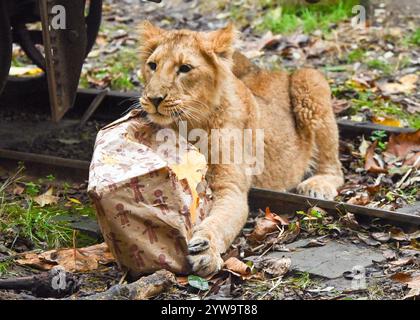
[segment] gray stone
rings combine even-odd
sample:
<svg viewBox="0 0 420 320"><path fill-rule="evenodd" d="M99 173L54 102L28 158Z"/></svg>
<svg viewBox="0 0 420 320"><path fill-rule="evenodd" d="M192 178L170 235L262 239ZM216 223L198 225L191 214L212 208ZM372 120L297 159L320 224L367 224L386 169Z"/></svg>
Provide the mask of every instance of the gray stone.
<svg viewBox="0 0 420 320"><path fill-rule="evenodd" d="M355 266L365 268L373 264L373 262L381 262L385 260L382 252L372 248L352 244L348 243L344 244L334 241L329 241L325 246L306 248L301 248L310 240L300 240L288 246L291 249L296 250L289 252L274 252L269 254L268 257L278 258L285 257L291 258L292 262L292 270L303 272L307 272L313 275L319 276L330 279L335 279L343 276L343 273L352 271Z"/></svg>

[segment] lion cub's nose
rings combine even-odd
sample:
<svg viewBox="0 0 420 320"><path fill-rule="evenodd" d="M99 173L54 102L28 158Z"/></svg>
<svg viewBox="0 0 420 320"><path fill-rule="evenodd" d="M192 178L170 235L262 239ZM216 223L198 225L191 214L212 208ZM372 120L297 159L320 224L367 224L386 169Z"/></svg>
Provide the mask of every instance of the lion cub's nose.
<svg viewBox="0 0 420 320"><path fill-rule="evenodd" d="M165 97L148 97L148 98L156 108L164 101Z"/></svg>

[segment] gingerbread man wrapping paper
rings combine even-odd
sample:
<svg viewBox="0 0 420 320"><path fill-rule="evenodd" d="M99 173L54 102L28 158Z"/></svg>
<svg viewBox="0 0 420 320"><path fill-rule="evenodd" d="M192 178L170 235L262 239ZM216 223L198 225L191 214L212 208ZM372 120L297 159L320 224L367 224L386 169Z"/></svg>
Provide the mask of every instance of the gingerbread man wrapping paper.
<svg viewBox="0 0 420 320"><path fill-rule="evenodd" d="M191 236L193 227L199 224L208 214L211 204L211 192L204 179L207 167L205 157L181 137L177 137L173 150L162 148L163 142L158 139L160 131L142 119L138 110L133 110L126 116L103 128L98 134L90 170L88 191L96 209L98 221L105 240L120 266L135 277L162 269L166 269L177 274L188 274L190 270L187 260L187 243ZM169 144L165 137L165 145Z"/></svg>

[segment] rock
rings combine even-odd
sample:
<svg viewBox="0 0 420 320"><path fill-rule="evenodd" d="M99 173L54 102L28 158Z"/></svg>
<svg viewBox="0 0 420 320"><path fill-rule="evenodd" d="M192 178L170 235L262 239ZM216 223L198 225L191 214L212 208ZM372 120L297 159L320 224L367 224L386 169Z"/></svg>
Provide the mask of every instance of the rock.
<svg viewBox="0 0 420 320"><path fill-rule="evenodd" d="M344 244L333 241L328 242L325 246L306 248L301 248L309 240L300 240L288 246L291 248L296 248L296 250L291 252L274 252L266 256L279 259L282 257L289 257L292 261L291 269L295 271L304 272L330 279L341 278L344 272L352 271L354 267L361 267L365 268L372 265L373 261L377 262L381 262L386 259L381 252L375 249L352 244Z"/></svg>

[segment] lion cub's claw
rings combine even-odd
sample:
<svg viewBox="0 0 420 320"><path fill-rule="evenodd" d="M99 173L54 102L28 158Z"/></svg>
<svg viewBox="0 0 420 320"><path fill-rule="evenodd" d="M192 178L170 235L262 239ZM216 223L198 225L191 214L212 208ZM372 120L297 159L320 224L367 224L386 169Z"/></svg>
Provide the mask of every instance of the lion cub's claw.
<svg viewBox="0 0 420 320"><path fill-rule="evenodd" d="M189 254L187 258L192 270L193 274L203 277L213 274L221 270L223 265L223 261L219 253L212 247L210 242L208 239L200 237L194 237L190 242L188 246Z"/></svg>
<svg viewBox="0 0 420 320"><path fill-rule="evenodd" d="M325 178L319 176L315 176L304 181L297 186L297 191L301 194L311 197L324 200L333 200L338 195L335 185L328 181L325 181Z"/></svg>
<svg viewBox="0 0 420 320"><path fill-rule="evenodd" d="M204 251L210 248L210 241L207 239L203 238L199 237L201 238L194 238L189 242L188 246L188 250L189 254L196 254Z"/></svg>

